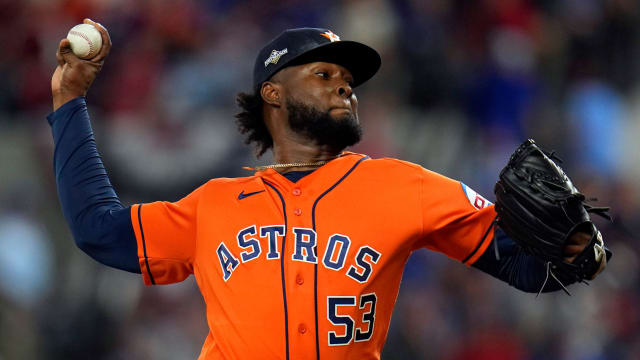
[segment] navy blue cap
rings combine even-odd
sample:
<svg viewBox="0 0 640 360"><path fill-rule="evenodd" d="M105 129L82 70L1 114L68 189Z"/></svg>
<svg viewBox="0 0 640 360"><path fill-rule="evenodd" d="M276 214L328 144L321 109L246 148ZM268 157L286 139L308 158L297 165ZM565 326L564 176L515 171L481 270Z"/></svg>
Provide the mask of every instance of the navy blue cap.
<svg viewBox="0 0 640 360"><path fill-rule="evenodd" d="M261 84L285 67L319 61L333 63L343 66L350 71L354 78L353 88L367 81L377 72L381 65L381 59L377 51L370 47L361 43L353 41L341 41L339 37L328 29L312 28L298 28L286 30L270 42L259 52L254 66L253 79L254 89L258 89Z"/></svg>

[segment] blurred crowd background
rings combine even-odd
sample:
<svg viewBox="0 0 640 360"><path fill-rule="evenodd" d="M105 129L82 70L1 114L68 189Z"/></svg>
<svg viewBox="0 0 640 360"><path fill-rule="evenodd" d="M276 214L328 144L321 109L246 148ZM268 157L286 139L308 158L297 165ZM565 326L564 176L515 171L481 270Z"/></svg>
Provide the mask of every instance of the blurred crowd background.
<svg viewBox="0 0 640 360"><path fill-rule="evenodd" d="M382 359L640 359L640 286L638 274L640 207L640 3L636 0L351 0L347 1L161 0L0 0L0 311L0 359L196 359L207 333L204 305L192 277L178 285L145 288L139 276L101 266L76 248L59 208L52 168L52 139L45 117L51 110L50 78L55 66L55 49L70 28L87 16L107 26L114 46L87 98L100 150L121 199L127 204L157 200L176 201L210 178L250 175L241 166L271 163L269 155L257 160L235 129L235 93L249 90L256 51L285 28L305 26L329 28L344 39L360 40L376 48L384 58L380 73L357 90L366 139L353 150L376 157L387 156L409 160L463 182L490 199L499 172L516 146L529 136L564 159L563 166L581 191L612 207L613 223L596 220L615 255L606 272L589 286L573 285L571 298L561 293L540 295L524 294L478 271L427 251L417 251L408 262Z"/></svg>

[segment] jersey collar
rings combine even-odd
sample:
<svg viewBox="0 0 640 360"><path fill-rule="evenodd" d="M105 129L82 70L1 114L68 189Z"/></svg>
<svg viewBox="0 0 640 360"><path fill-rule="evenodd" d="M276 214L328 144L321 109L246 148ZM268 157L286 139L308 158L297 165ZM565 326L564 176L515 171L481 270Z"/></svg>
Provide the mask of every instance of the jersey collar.
<svg viewBox="0 0 640 360"><path fill-rule="evenodd" d="M296 188L302 189L306 195L320 194L333 185L345 175L355 164L367 155L350 152L343 152L339 157L318 168L295 183L289 180L272 168L256 172L255 176L259 177L264 181L268 182L287 192Z"/></svg>

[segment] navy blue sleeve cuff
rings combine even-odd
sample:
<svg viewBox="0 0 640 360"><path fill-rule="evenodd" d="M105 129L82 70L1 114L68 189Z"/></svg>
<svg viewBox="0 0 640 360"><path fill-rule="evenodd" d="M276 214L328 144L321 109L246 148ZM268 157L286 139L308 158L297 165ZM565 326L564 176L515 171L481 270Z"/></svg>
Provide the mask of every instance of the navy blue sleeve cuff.
<svg viewBox="0 0 640 360"><path fill-rule="evenodd" d="M55 112L50 113L47 117L48 123L52 126L57 119L64 118L69 118L78 108L82 106L86 107L86 103L85 98L81 96L73 99L59 107Z"/></svg>

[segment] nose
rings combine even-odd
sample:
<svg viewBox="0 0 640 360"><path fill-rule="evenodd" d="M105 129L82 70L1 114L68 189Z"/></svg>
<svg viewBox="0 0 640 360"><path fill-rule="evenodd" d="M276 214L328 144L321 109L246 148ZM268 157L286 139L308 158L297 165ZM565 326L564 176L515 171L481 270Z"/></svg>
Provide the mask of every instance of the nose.
<svg viewBox="0 0 640 360"><path fill-rule="evenodd" d="M343 83L345 84L340 85L337 89L338 94L342 97L346 99L350 98L352 96L353 92L352 88L351 87L348 83Z"/></svg>

